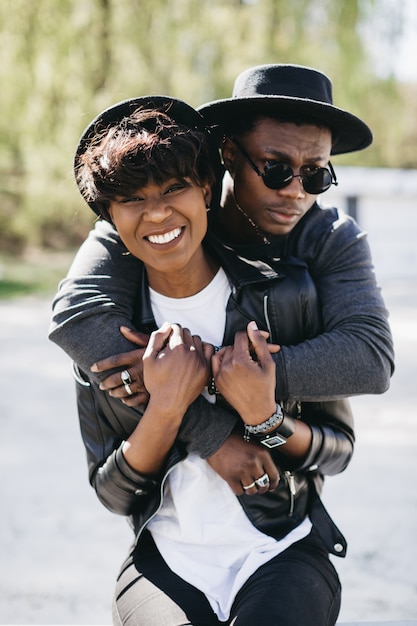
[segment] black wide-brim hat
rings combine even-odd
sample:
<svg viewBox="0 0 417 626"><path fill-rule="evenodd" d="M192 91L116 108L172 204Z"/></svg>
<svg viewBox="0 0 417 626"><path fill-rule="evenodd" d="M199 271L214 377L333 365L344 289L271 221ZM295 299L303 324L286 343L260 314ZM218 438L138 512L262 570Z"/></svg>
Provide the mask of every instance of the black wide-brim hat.
<svg viewBox="0 0 417 626"><path fill-rule="evenodd" d="M194 108L183 101L169 96L159 95L150 95L125 100L115 104L101 112L96 118L91 121L82 134L77 147L74 160L76 166L80 155L87 150L91 141L103 132L119 123L125 118L131 116L137 109L151 109L161 111L168 115L178 123L192 128L196 128L205 131L205 123L202 117Z"/></svg>
<svg viewBox="0 0 417 626"><path fill-rule="evenodd" d="M308 121L315 121L331 129L334 137L331 154L342 154L364 149L372 143L372 133L369 127L358 117L333 105L331 80L324 74L312 68L297 65L283 64L268 64L250 68L241 73L236 79L231 98L213 101L202 105L197 109L210 125L218 125L227 129L228 125L240 116L255 115L287 116L295 115L298 119L304 115Z"/></svg>
<svg viewBox="0 0 417 626"><path fill-rule="evenodd" d="M77 146L74 158L74 171L76 175L81 155L85 153L92 141L108 129L116 125L139 109L145 110L150 109L164 112L176 122L189 128L196 129L208 134L206 122L199 112L190 105L183 101L170 96L160 95L148 95L125 100L111 106L103 111L94 119L90 123L83 132ZM215 140L213 138L209 141L212 164L218 181L224 172ZM98 215L99 213L93 202L88 204Z"/></svg>

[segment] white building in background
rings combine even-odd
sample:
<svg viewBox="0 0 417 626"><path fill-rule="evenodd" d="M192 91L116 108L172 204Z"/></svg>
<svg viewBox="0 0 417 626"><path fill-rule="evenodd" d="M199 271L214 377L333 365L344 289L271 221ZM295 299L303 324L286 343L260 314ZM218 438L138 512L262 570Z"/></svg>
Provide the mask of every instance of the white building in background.
<svg viewBox="0 0 417 626"><path fill-rule="evenodd" d="M417 278L417 170L410 170L337 166L335 168L339 185L331 187L320 199L321 206L337 206L353 216L362 228L367 231L375 265L377 278L382 281L395 278Z"/></svg>

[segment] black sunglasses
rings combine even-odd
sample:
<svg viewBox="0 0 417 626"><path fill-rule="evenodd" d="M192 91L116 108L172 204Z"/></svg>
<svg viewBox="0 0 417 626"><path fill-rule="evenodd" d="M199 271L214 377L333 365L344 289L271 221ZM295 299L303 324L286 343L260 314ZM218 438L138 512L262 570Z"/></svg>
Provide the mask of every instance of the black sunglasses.
<svg viewBox="0 0 417 626"><path fill-rule="evenodd" d="M328 164L328 168L321 167L303 166L300 169L300 174L295 175L291 166L283 162L275 161L265 166L263 174L259 169L246 151L234 137L233 141L252 168L258 175L262 177L264 183L268 188L276 190L281 189L289 185L294 178L298 177L305 191L310 194L315 195L321 194L329 189L332 184L337 186L338 184L334 170L330 162Z"/></svg>

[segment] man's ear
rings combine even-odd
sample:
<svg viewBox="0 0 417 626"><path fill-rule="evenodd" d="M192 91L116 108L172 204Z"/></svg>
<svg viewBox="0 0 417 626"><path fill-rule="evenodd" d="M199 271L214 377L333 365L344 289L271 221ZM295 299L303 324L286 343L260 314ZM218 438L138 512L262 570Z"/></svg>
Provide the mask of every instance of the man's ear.
<svg viewBox="0 0 417 626"><path fill-rule="evenodd" d="M236 147L233 141L226 137L223 142L221 150L222 152L222 157L224 165L227 171L233 176L234 163L236 151Z"/></svg>

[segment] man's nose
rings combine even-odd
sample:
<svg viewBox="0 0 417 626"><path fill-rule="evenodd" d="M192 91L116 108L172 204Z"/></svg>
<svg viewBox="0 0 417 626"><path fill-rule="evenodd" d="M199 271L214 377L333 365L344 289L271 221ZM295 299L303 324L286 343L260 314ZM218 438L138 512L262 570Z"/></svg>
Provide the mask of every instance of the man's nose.
<svg viewBox="0 0 417 626"><path fill-rule="evenodd" d="M299 174L294 174L289 184L282 188L278 190L282 196L283 195L293 198L305 198L305 191L302 182L302 176Z"/></svg>

